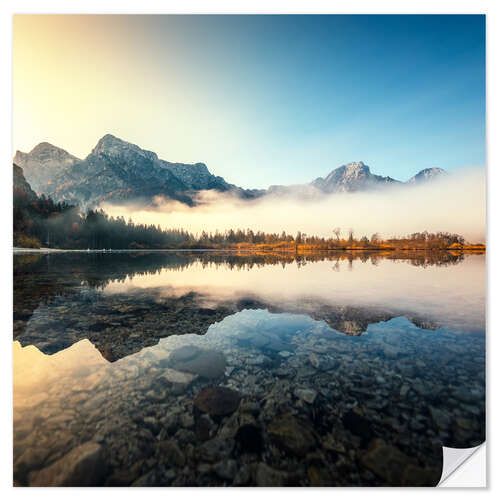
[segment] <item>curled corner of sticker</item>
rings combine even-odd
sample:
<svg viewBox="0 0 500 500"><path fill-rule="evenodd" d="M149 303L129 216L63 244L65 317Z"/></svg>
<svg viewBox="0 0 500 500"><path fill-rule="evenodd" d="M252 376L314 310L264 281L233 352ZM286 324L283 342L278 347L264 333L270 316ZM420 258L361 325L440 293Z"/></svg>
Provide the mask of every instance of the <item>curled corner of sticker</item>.
<svg viewBox="0 0 500 500"><path fill-rule="evenodd" d="M438 484L439 487L464 487L468 486L473 487L486 487L486 478L485 443L478 446L469 448L455 448L443 447L443 466L441 478ZM465 484L461 481L457 483L453 480L456 472L477 453L481 448L484 453L484 460L482 456L477 465L484 470L477 471L478 475L470 484Z"/></svg>

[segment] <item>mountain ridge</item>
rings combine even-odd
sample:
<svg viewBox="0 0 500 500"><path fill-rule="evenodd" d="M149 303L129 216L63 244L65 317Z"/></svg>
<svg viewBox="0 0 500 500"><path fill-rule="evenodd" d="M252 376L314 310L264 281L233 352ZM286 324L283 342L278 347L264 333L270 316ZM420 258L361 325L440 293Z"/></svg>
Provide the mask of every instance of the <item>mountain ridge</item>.
<svg viewBox="0 0 500 500"><path fill-rule="evenodd" d="M158 195L194 206L200 192L210 190L231 194L244 199L251 199L269 195L301 195L313 197L323 194L345 193L385 188L391 186L426 182L447 173L439 168L423 169L405 183L387 176L382 176L372 173L369 166L360 161L348 163L332 170L327 176L318 178L307 184L269 186L268 190L246 189L229 183L222 177L212 174L205 163L198 162L193 164L168 162L159 158L157 154L110 134L105 134L84 159L80 159L63 149L46 142L40 143L28 153L17 151L13 161L23 169L25 177L36 193L49 195L56 201L65 201L78 204L83 208L92 208L104 202L118 203L134 201L151 205Z"/></svg>

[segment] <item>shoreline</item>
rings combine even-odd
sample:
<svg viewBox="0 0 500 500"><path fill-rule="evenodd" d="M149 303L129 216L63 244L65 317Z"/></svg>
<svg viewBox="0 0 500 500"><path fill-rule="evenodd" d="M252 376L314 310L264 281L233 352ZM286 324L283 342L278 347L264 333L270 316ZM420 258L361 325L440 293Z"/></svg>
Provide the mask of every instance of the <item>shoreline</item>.
<svg viewBox="0 0 500 500"><path fill-rule="evenodd" d="M328 249L318 249L310 248L297 250L293 248L233 248L182 248L148 249L67 249L41 248L29 248L13 247L13 254L40 253L124 253L151 252L215 252L219 253L226 252L234 252L251 254L258 253L272 253L295 254L299 255L304 254L333 253L388 253L386 254L415 252L432 253L471 254L485 255L486 248L479 248L475 246L469 246L471 247L434 249L416 248L350 248Z"/></svg>

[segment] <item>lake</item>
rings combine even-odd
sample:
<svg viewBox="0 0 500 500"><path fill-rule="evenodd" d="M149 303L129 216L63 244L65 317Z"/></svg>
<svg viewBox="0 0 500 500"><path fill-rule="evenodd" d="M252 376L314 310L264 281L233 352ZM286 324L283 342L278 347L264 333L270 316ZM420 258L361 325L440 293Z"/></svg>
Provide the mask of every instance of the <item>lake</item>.
<svg viewBox="0 0 500 500"><path fill-rule="evenodd" d="M469 448L485 440L485 255L417 254L403 259L377 253L288 255L174 251L156 252L23 253L14 255L14 481L16 485L203 486L285 486L436 485L441 477L442 447Z"/></svg>

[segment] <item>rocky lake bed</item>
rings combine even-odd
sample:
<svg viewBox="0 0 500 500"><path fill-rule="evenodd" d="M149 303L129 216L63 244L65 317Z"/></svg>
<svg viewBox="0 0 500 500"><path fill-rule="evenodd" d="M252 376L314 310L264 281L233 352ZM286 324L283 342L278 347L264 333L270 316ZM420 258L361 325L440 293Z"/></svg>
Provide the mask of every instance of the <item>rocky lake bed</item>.
<svg viewBox="0 0 500 500"><path fill-rule="evenodd" d="M82 284L79 274L62 285L46 273L30 274L19 276L24 287L36 280L43 291L55 290L49 300L41 301L30 292L18 290L14 329L14 484L18 486L301 486L435 486L440 480L442 468L442 446L464 448L480 445L485 439L485 335L458 332L433 314L398 314L403 309L395 303L391 308L329 305L311 310L307 304L250 294L251 302L225 298L214 305L190 286L173 296L149 287L106 294L106 289Z"/></svg>

